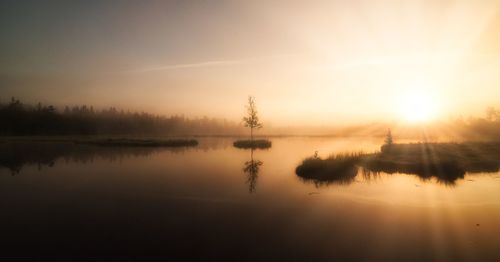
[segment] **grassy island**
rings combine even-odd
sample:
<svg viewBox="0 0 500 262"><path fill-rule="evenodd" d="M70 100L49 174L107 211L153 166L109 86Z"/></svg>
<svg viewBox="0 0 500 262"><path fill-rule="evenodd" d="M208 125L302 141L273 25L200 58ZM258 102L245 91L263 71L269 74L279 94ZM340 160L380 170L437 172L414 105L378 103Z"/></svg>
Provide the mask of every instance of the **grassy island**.
<svg viewBox="0 0 500 262"><path fill-rule="evenodd" d="M350 183L356 177L358 169L357 166L360 160L361 154L341 154L332 156L326 159L322 159L316 156L305 159L302 164L297 167L296 170L297 175L305 179L314 180L318 182Z"/></svg>
<svg viewBox="0 0 500 262"><path fill-rule="evenodd" d="M198 141L193 139L170 139L166 140L148 139L128 139L122 138L124 139L107 139L85 140L81 140L75 141L75 143L91 145L103 146L118 147L189 147L198 145Z"/></svg>
<svg viewBox="0 0 500 262"><path fill-rule="evenodd" d="M456 179L464 177L465 173L498 172L500 165L500 143L419 143L383 145L379 153L366 154L362 153L338 155L323 159L316 156L305 159L296 169L296 174L305 179L311 179L317 181L348 181L356 175L358 168L362 168L366 172L377 173L382 172L391 174L396 173L414 174L425 179L435 177L440 181L453 183Z"/></svg>
<svg viewBox="0 0 500 262"><path fill-rule="evenodd" d="M266 149L271 147L272 146L272 142L268 140L238 140L233 143L233 146L237 148L250 149Z"/></svg>

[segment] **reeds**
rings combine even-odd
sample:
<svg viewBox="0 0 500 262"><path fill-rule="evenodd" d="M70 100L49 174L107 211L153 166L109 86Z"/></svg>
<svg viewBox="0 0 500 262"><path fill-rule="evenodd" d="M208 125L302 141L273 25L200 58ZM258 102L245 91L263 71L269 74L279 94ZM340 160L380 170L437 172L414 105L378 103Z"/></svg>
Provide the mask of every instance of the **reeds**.
<svg viewBox="0 0 500 262"><path fill-rule="evenodd" d="M304 160L296 169L296 174L305 179L311 179L317 181L326 181L340 183L349 183L353 181L358 169L357 165L364 155L361 151L357 153L345 153L333 155L325 159L322 159L316 156L310 157Z"/></svg>
<svg viewBox="0 0 500 262"><path fill-rule="evenodd" d="M333 155L323 160L316 156L305 159L296 169L297 176L308 179L335 181L345 181L346 178L353 179L354 170L361 166L368 172L374 172L414 174L424 179L435 178L439 181L450 184L456 180L463 178L466 173L498 172L500 165L500 143L413 143L409 144L395 144L382 146L380 153L366 154L361 152L355 153L346 153Z"/></svg>

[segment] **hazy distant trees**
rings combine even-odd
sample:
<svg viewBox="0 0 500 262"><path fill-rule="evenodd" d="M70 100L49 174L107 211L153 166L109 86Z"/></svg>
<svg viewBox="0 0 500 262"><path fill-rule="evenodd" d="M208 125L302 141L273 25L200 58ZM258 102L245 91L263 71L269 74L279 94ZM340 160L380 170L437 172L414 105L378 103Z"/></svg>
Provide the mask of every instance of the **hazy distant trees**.
<svg viewBox="0 0 500 262"><path fill-rule="evenodd" d="M447 128L452 128L453 132L458 134L458 137L462 139L473 140L500 140L500 111L495 109L494 107L487 107L484 117L468 117L464 119L463 117L459 117L450 123L450 127Z"/></svg>
<svg viewBox="0 0 500 262"><path fill-rule="evenodd" d="M254 97L250 96L248 98L248 103L246 107L247 109L247 116L243 118L244 126L250 128L251 140L252 142L253 140L253 130L262 128L262 124L259 121L257 110Z"/></svg>
<svg viewBox="0 0 500 262"><path fill-rule="evenodd" d="M488 107L486 110L486 120L491 121L500 121L500 111L495 109L494 107Z"/></svg>
<svg viewBox="0 0 500 262"><path fill-rule="evenodd" d="M142 112L126 112L112 107L101 110L96 110L91 106L67 106L61 111L51 105L43 105L39 103L34 106L23 104L20 100L13 98L7 103L0 103L0 135L91 135L104 134L108 135L135 134L171 134L175 135L204 134L238 134L242 132L241 128L235 123L206 117L199 119L189 119L182 116L160 116Z"/></svg>

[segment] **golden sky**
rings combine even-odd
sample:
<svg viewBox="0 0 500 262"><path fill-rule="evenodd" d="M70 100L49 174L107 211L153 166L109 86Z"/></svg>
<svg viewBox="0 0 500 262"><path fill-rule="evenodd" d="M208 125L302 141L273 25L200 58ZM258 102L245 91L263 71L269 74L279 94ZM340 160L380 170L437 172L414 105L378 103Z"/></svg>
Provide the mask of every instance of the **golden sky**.
<svg viewBox="0 0 500 262"><path fill-rule="evenodd" d="M292 1L87 1L77 4L64 1L48 4L39 2L2 2L0 10L0 98L4 101L13 95L29 102L41 101L58 105L89 104L188 116L210 116L239 120L244 112L244 104L248 95L255 96L262 120L276 124L301 124L330 125L392 119L418 120L482 114L487 106L500 106L500 1Z"/></svg>

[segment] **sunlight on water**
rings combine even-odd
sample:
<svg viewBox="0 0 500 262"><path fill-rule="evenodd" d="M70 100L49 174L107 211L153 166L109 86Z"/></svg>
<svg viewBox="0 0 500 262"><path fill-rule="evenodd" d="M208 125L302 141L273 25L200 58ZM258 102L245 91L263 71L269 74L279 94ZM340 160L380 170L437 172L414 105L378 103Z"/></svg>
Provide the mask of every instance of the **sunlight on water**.
<svg viewBox="0 0 500 262"><path fill-rule="evenodd" d="M0 162L0 207L10 211L8 216L3 216L1 230L16 243L22 243L23 237L40 237L29 233L39 230L32 219L48 225L53 238L65 238L67 229L84 243L91 236L78 229L89 220L94 221L89 232L115 234L122 239L136 239L139 234L147 234L153 243L167 241L180 250L188 243L197 243L208 249L234 242L233 250L228 256L237 256L244 242L260 242L254 248L260 252L270 252L275 241L283 243L279 248L291 251L290 256L306 258L313 253L315 257L362 258L356 256L368 256L381 259L410 257L419 260L463 257L472 259L494 257L500 233L500 173L469 174L451 184L407 174L365 173L360 169L354 178L343 183L317 183L299 178L295 173L295 169L305 157L312 156L316 152L324 158L332 153L357 151L372 152L379 151L381 139L355 138L274 138L272 149L251 151L233 148L231 138L201 138L199 147L186 149L124 148L106 148L80 145L50 144L19 146L2 151L4 155ZM123 218L148 219L148 223L121 220ZM356 248L366 249L365 254L352 255ZM233 234L244 235L245 239L235 238ZM20 228L24 228L25 234L18 234ZM188 238L183 232L191 232ZM355 238L357 245L350 244ZM333 244L339 249L331 250ZM202 226L209 222L211 227Z"/></svg>

